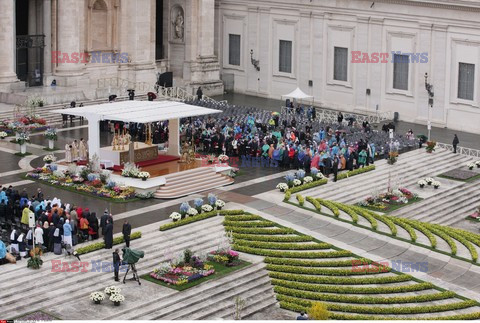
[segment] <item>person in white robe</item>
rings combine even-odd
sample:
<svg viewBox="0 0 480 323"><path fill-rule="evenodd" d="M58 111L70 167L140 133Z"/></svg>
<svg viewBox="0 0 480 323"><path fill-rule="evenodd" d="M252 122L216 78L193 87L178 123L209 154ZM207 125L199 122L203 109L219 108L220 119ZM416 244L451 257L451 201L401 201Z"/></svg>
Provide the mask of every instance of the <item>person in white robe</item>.
<svg viewBox="0 0 480 323"><path fill-rule="evenodd" d="M72 145L71 145L67 143L65 146L65 159L67 163L72 163L73 160L72 155Z"/></svg>
<svg viewBox="0 0 480 323"><path fill-rule="evenodd" d="M44 244L43 235L43 230L40 225L37 225L37 226L34 232L35 242L36 246L42 246Z"/></svg>
<svg viewBox="0 0 480 323"><path fill-rule="evenodd" d="M87 145L84 139L82 137L79 143L79 159L82 160L87 160L88 156L88 150Z"/></svg>
<svg viewBox="0 0 480 323"><path fill-rule="evenodd" d="M79 157L79 148L77 140L74 140L72 144L71 143L72 149L72 159L73 161L77 161Z"/></svg>

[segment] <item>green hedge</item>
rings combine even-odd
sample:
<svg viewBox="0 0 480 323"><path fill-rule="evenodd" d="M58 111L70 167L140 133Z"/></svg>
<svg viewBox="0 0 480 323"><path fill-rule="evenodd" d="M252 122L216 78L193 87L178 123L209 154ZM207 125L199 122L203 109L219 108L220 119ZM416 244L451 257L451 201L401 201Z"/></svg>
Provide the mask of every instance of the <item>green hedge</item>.
<svg viewBox="0 0 480 323"><path fill-rule="evenodd" d="M398 232L397 229L396 225L387 217L365 209L363 209L364 211L369 213L370 214L377 220L384 223L384 224L388 226L393 236L396 236Z"/></svg>
<svg viewBox="0 0 480 323"><path fill-rule="evenodd" d="M231 226L225 226L225 230L228 232L238 233L245 234L250 234L271 235L295 234L295 230L288 228L258 228Z"/></svg>
<svg viewBox="0 0 480 323"><path fill-rule="evenodd" d="M224 226L231 227L235 226L238 227L274 227L276 223L269 221L229 221L225 220L224 222Z"/></svg>
<svg viewBox="0 0 480 323"><path fill-rule="evenodd" d="M352 256L352 253L349 251L343 251L321 252L305 252L283 251L270 250L253 248L234 244L233 248L238 251L252 254L257 255L269 257L290 258L337 258L341 257Z"/></svg>
<svg viewBox="0 0 480 323"><path fill-rule="evenodd" d="M329 209L334 215L334 216L339 217L340 213L338 207L333 203L329 201L318 198L317 197L317 201L322 205Z"/></svg>
<svg viewBox="0 0 480 323"><path fill-rule="evenodd" d="M441 226L439 225L431 224L432 227L443 232L464 245L469 251L471 255L472 259L475 263L478 259L478 254L476 248L469 241L459 234L452 230L450 230L446 227Z"/></svg>
<svg viewBox="0 0 480 323"><path fill-rule="evenodd" d="M265 263L280 265L298 266L321 267L340 267L353 266L354 259L345 260L323 261L304 260L283 258L278 258L266 257L264 260ZM355 259L355 261L361 261L363 265L363 263L372 263L372 261L364 258L360 259Z"/></svg>
<svg viewBox="0 0 480 323"><path fill-rule="evenodd" d="M363 209L359 207L355 206L350 206L351 210L352 209L358 214L363 217L370 222L372 229L376 231L378 228L378 223L376 220L370 213Z"/></svg>
<svg viewBox="0 0 480 323"><path fill-rule="evenodd" d="M218 212L219 214L224 216L233 215L244 215L245 213L245 211L243 210L218 210Z"/></svg>
<svg viewBox="0 0 480 323"><path fill-rule="evenodd" d="M160 231L164 231L178 227L209 218L213 217L217 215L217 211L213 211L204 213L198 215L174 222L169 223L167 224L161 225L159 229Z"/></svg>
<svg viewBox="0 0 480 323"><path fill-rule="evenodd" d="M471 300L439 305L430 305L406 307L407 306L397 307L384 307L366 306L352 305L330 304L332 303L325 304L328 310L332 311L356 313L367 314L414 314L435 313L456 310L472 307L477 305L477 302L472 300ZM310 307L313 302L289 296L277 295L277 299L280 301L284 301Z"/></svg>
<svg viewBox="0 0 480 323"><path fill-rule="evenodd" d="M237 245L246 247L266 249L283 250L315 250L330 249L333 245L326 243L305 244L301 243L284 243L256 241L246 240L240 240L234 239L234 243Z"/></svg>
<svg viewBox="0 0 480 323"><path fill-rule="evenodd" d="M365 275L378 274L383 272L375 271L358 271L351 269L353 268L343 269L317 268L302 267L296 266L281 265L267 264L266 268L271 271L298 274L318 275L341 276L348 276ZM390 268L387 267L383 269L385 273L390 271Z"/></svg>
<svg viewBox="0 0 480 323"><path fill-rule="evenodd" d="M436 238L432 233L431 231L425 223L416 220L404 219L402 220L406 222L415 229L419 231L426 236L429 240L432 248L436 248L437 244L437 242Z"/></svg>
<svg viewBox="0 0 480 323"><path fill-rule="evenodd" d="M411 317L391 316L381 316L361 315L357 315L338 313L330 313L329 319L336 320L409 320L416 319ZM475 312L473 313L463 314L446 316L432 317L427 318L423 317L418 319L425 320L475 320L480 319L480 312ZM307 311L310 308L296 304L283 301L279 302L281 308L297 312Z"/></svg>
<svg viewBox="0 0 480 323"><path fill-rule="evenodd" d="M480 235L467 231L460 229L448 227L443 227L445 228L452 232L459 234L469 241L480 247Z"/></svg>
<svg viewBox="0 0 480 323"><path fill-rule="evenodd" d="M321 210L321 205L318 200L315 199L311 197L306 197L306 200L313 205L318 212L322 211ZM302 204L301 206L303 206Z"/></svg>
<svg viewBox="0 0 480 323"><path fill-rule="evenodd" d="M336 286L332 286L319 284L303 283L276 279L272 279L272 284L276 286L314 292L323 292L339 294L381 294L396 293L415 292L431 289L435 286L430 283L421 283L405 285L395 286L368 287ZM341 279L345 280L345 278L336 278Z"/></svg>
<svg viewBox="0 0 480 323"><path fill-rule="evenodd" d="M229 215L225 216L225 221L248 221L263 220L263 218L257 215L249 215L243 214L245 215Z"/></svg>
<svg viewBox="0 0 480 323"><path fill-rule="evenodd" d="M304 235L300 236L293 236L269 235L261 236L263 235L242 234L234 233L233 236L234 239L247 240L254 241L277 242L307 242L315 240L312 237Z"/></svg>
<svg viewBox="0 0 480 323"><path fill-rule="evenodd" d="M356 169L355 170L343 172L337 175L337 181L340 180L353 176L357 175L374 170L375 169L375 165L370 165L365 167Z"/></svg>
<svg viewBox="0 0 480 323"><path fill-rule="evenodd" d="M305 202L305 201L304 197L300 194L297 194L296 197L297 201L298 201L300 206L303 206Z"/></svg>
<svg viewBox="0 0 480 323"><path fill-rule="evenodd" d="M392 221L392 222L401 227L409 233L411 240L411 241L416 242L417 238L416 232L415 231L408 223L404 222L402 218L398 218L391 216L384 216L386 217Z"/></svg>
<svg viewBox="0 0 480 323"><path fill-rule="evenodd" d="M328 181L329 180L325 178L320 180L319 180L304 184L299 186L293 187L287 190L285 195L288 193L293 194L294 194L301 191L313 188L318 186L325 185ZM285 199L288 200L289 200L289 198L287 199L286 196L285 197Z"/></svg>
<svg viewBox="0 0 480 323"><path fill-rule="evenodd" d="M289 201L291 197L291 193L292 194L290 190L287 190L285 193L284 197L284 201Z"/></svg>
<svg viewBox="0 0 480 323"><path fill-rule="evenodd" d="M340 203L334 203L334 204L336 207L349 215L354 223L358 223L358 217L357 213L348 206L344 204Z"/></svg>
<svg viewBox="0 0 480 323"><path fill-rule="evenodd" d="M456 255L457 253L457 247L455 242L449 235L442 231L437 229L431 225L426 223L423 223L423 225L432 233L430 234L434 234L438 236L445 241L446 241L450 248L453 255Z"/></svg>
<svg viewBox="0 0 480 323"><path fill-rule="evenodd" d="M336 302L342 303L365 304L397 304L418 303L435 301L453 298L457 295L454 292L448 291L430 294L407 296L396 296L392 297L376 296L353 296L347 295L325 294L300 290L278 286L274 286L274 291L278 294L317 301Z"/></svg>
<svg viewBox="0 0 480 323"><path fill-rule="evenodd" d="M85 254L87 253L105 248L105 243L103 242L95 242L97 243L92 243L84 247L81 247L75 250L79 255ZM117 245L123 243L124 241L123 234L122 236L118 236L113 239L113 245ZM131 234L130 239L133 240L140 238L142 236L141 232L138 231Z"/></svg>

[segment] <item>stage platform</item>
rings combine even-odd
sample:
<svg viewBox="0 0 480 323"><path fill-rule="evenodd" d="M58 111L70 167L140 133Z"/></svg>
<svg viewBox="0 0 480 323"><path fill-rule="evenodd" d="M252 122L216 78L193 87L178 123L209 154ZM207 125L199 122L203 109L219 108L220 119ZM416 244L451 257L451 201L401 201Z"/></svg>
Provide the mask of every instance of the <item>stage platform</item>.
<svg viewBox="0 0 480 323"><path fill-rule="evenodd" d="M180 160L180 158L175 156L165 155L158 155L156 159L140 162L136 162L135 164L139 167L140 167L146 171L148 171L148 170L144 168L148 167L152 167L157 166L161 164L169 163L173 162L177 163L176 161ZM113 170L113 171L117 172L121 172L123 170L123 166L121 165L114 165Z"/></svg>
<svg viewBox="0 0 480 323"><path fill-rule="evenodd" d="M125 145L122 149L113 150L113 146L109 146L100 148L100 160L111 161L115 165L122 165L130 160L130 155L129 146ZM139 142L135 142L134 147L134 163L147 162L158 158L158 145L148 145L144 143Z"/></svg>

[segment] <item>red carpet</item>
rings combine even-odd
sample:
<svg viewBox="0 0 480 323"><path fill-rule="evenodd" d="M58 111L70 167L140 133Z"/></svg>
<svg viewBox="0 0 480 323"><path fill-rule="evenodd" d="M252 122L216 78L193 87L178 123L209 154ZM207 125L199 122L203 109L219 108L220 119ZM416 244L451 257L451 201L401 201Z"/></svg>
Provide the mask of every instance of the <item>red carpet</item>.
<svg viewBox="0 0 480 323"><path fill-rule="evenodd" d="M159 164L165 163L177 160L181 159L180 158L175 156L165 155L157 155L159 156L155 159L136 163L137 167L144 167ZM113 168L114 171L121 171L123 170L123 166L117 165L116 164Z"/></svg>

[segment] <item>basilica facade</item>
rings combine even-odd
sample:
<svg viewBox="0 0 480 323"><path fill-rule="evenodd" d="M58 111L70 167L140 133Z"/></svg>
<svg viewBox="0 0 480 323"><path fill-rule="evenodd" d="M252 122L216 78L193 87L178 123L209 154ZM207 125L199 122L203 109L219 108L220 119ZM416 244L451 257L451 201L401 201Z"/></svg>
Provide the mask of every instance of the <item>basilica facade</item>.
<svg viewBox="0 0 480 323"><path fill-rule="evenodd" d="M432 125L480 133L480 21L480 2L472 0L269 0L256 1L249 0L1 0L0 5L0 93L20 91L26 87L48 87L54 80L57 86L82 90L88 99L103 95L99 89L113 79L137 83L154 84L157 73L172 72L175 85L187 88L192 94L200 85L207 95L221 94L224 90L277 99L298 87L315 98L315 105L346 111L375 113L388 111L397 112L402 120L425 124L430 120Z"/></svg>

